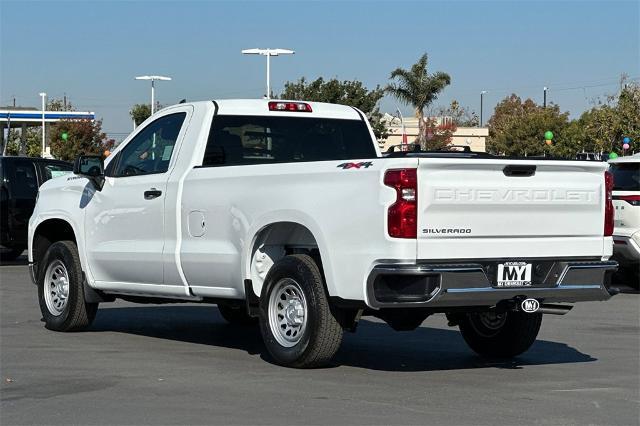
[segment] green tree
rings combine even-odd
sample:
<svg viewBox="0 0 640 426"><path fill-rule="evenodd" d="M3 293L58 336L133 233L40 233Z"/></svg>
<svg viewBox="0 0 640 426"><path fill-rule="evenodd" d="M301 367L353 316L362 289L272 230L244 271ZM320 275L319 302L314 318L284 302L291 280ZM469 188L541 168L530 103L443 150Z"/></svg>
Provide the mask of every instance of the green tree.
<svg viewBox="0 0 640 426"><path fill-rule="evenodd" d="M424 150L432 149L429 142L426 137L426 129L424 117L424 111L433 101L437 99L438 94L451 82L450 76L443 72L428 73L428 57L426 53L409 69L398 68L391 72L390 79L395 81L387 86L385 90L404 104L412 106L415 111L415 115L418 119L419 128L417 141Z"/></svg>
<svg viewBox="0 0 640 426"><path fill-rule="evenodd" d="M110 150L116 142L112 139L107 139L106 135L101 128L102 124L100 120L83 120L62 120L56 123L51 126L51 139L50 146L52 155L56 158L64 160L71 161L81 154L103 154L105 150ZM67 140L63 140L62 134L67 133Z"/></svg>
<svg viewBox="0 0 640 426"><path fill-rule="evenodd" d="M62 100L62 99L52 97L48 100L46 109L49 111L75 111L75 109L71 103L66 101L66 99Z"/></svg>
<svg viewBox="0 0 640 426"><path fill-rule="evenodd" d="M586 135L586 127L584 117L571 121L558 133L554 139L556 142L554 143L553 152L556 156L567 158L575 158L576 154L582 152L590 152L599 151L589 139Z"/></svg>
<svg viewBox="0 0 640 426"><path fill-rule="evenodd" d="M583 113L580 119L585 128L585 141L597 152L609 152L614 151L621 154L622 148L622 139L626 136L631 138L637 147L640 142L640 87L636 82L626 85L617 96L609 96L604 104Z"/></svg>
<svg viewBox="0 0 640 426"><path fill-rule="evenodd" d="M425 139L429 150L441 150L447 146L451 141L454 134L457 128L454 122L450 120L448 120L438 123L438 120L434 118L427 118L425 121Z"/></svg>
<svg viewBox="0 0 640 426"><path fill-rule="evenodd" d="M640 86L636 83L627 83L619 94L607 96L605 101L585 112L577 119L568 121L568 113L561 113L558 106L553 104L545 109L529 99L523 101L514 94L506 98L497 105L489 123L490 134L487 143L488 151L495 153L504 153L508 155L538 155L544 152L567 158L575 158L576 154L582 152L616 152L620 154L622 150L622 139L627 135L637 147L640 142ZM555 134L553 146L547 147L544 143L543 135L546 130L550 130Z"/></svg>
<svg viewBox="0 0 640 426"><path fill-rule="evenodd" d="M41 153L41 143L42 139L41 135L41 131L39 127L28 127L25 136L25 145L21 146L22 141L21 132L17 129L11 129L9 134L7 147L6 150L7 155L25 155L31 157L40 157Z"/></svg>
<svg viewBox="0 0 640 426"><path fill-rule="evenodd" d="M134 122L136 126L140 125L143 122L151 115L151 108L149 104L134 104L130 111L130 115Z"/></svg>
<svg viewBox="0 0 640 426"><path fill-rule="evenodd" d="M556 154L557 146L560 142L559 138L554 138L555 146L549 147L545 144L544 133L551 130L556 136L560 135L568 124L568 112L560 112L559 106L552 104L545 108L528 99L523 102L517 95L512 94L501 101L495 108L494 113L488 123L489 135L487 142L488 151L497 154L502 154L518 156L529 155L540 155L544 153Z"/></svg>
<svg viewBox="0 0 640 426"><path fill-rule="evenodd" d="M350 81L340 81L334 78L326 81L321 77L309 82L303 77L295 82L286 82L283 91L278 97L282 99L293 100L301 100L333 103L351 106L359 109L366 115L370 122L375 135L378 140L385 139L388 135L387 128L381 120L382 116L379 110L378 104L385 91L378 86L371 90L367 89L362 82L356 80Z"/></svg>

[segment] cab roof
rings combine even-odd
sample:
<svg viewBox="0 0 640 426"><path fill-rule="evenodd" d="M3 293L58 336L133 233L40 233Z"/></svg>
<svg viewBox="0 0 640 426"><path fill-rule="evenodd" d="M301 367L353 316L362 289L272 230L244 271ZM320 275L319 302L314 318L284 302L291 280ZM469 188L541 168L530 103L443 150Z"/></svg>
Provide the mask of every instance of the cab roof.
<svg viewBox="0 0 640 426"><path fill-rule="evenodd" d="M306 117L362 120L362 116L355 108L348 106L335 104L316 102L285 100L275 99L225 99L221 100L212 100L218 107L218 115L250 115ZM270 111L269 106L269 102L288 103L301 103L308 104L311 108L311 112L305 111Z"/></svg>

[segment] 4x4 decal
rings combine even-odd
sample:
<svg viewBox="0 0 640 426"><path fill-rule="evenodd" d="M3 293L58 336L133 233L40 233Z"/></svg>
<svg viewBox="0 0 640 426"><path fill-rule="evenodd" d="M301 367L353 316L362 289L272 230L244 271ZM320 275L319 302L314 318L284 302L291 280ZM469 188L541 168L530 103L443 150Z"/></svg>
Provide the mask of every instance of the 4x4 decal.
<svg viewBox="0 0 640 426"><path fill-rule="evenodd" d="M367 168L373 164L372 162L362 162L356 163L351 162L347 163L343 163L337 166L338 168L347 169L356 168L354 169Z"/></svg>

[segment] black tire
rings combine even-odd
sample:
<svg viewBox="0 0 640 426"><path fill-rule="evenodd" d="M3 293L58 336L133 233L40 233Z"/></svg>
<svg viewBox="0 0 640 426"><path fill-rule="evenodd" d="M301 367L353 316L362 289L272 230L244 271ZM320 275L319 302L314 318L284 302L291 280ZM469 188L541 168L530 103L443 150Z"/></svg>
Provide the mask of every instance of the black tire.
<svg viewBox="0 0 640 426"><path fill-rule="evenodd" d="M17 259L18 257L22 255L26 248L22 247L17 247L19 248L14 248L0 249L0 261L13 261Z"/></svg>
<svg viewBox="0 0 640 426"><path fill-rule="evenodd" d="M541 326L542 318L542 313L505 312L499 320L494 315L493 320L482 320L481 316L488 313L471 313L461 316L459 322L459 327L463 337L472 350L481 355L485 356L509 358L514 357L528 350L535 341ZM492 322L491 326L486 325Z"/></svg>
<svg viewBox="0 0 640 426"><path fill-rule="evenodd" d="M258 323L258 318L252 317L247 313L246 307L242 306L230 305L218 305L218 309L221 315L229 324L236 325L247 326L254 325Z"/></svg>
<svg viewBox="0 0 640 426"><path fill-rule="evenodd" d="M98 303L86 303L84 297L83 276L77 248L73 241L60 241L52 244L48 249L44 256L38 271L38 294L40 309L43 316L46 328L56 331L76 331L84 329L91 325L96 315ZM55 288L53 281L45 283L45 279L49 268L62 264L66 270L68 286L66 301L59 312L54 312L47 304L45 292Z"/></svg>
<svg viewBox="0 0 640 426"><path fill-rule="evenodd" d="M274 264L268 272L261 292L260 303L260 328L266 348L276 362L280 365L297 368L312 368L324 366L329 363L339 348L342 340L343 329L331 311L327 294L323 282L323 277L317 265L311 257L306 255L290 255L283 258ZM306 324L300 334L297 343L289 347L283 346L275 335L270 324L269 313L270 298L273 291L283 283L292 281L296 283L303 295L306 303Z"/></svg>

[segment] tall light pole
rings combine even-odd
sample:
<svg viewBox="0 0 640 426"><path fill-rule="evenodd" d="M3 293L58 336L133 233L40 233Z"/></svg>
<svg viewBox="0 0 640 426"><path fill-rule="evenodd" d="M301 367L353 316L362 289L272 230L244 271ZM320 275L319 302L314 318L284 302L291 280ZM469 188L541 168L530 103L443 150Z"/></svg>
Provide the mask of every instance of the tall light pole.
<svg viewBox="0 0 640 426"><path fill-rule="evenodd" d="M151 114L155 113L155 84L154 84L156 80L163 81L168 81L172 80L171 77L162 76L156 75L149 76L138 76L134 78L137 80L151 80Z"/></svg>
<svg viewBox="0 0 640 426"><path fill-rule="evenodd" d="M245 49L240 52L243 54L248 54L261 55L266 56L267 60L266 65L266 82L267 90L265 98L269 100L271 96L270 77L270 56L276 56L290 54L295 54L294 50L282 49L266 49L255 48L251 49Z"/></svg>
<svg viewBox="0 0 640 426"><path fill-rule="evenodd" d="M546 87L543 87L543 93L544 91L543 98L543 108L546 108L547 100L547 93L548 87L544 86Z"/></svg>
<svg viewBox="0 0 640 426"><path fill-rule="evenodd" d="M488 92L484 90L479 94L481 94L480 103L480 127L484 126L483 125L483 98L484 94L488 93Z"/></svg>
<svg viewBox="0 0 640 426"><path fill-rule="evenodd" d="M42 92L38 94L40 95L42 99L42 152L41 154L44 159L45 155L45 139L46 135L45 126L45 116L46 102L46 98L47 94L44 92Z"/></svg>

